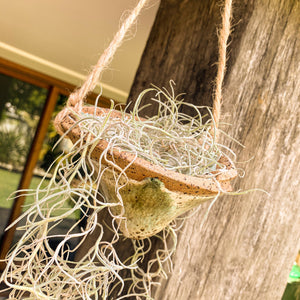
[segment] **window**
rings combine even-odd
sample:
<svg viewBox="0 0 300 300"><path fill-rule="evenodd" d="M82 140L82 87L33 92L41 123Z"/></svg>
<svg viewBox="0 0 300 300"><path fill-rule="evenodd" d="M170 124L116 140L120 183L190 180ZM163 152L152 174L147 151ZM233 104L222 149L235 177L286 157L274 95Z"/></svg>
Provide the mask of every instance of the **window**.
<svg viewBox="0 0 300 300"><path fill-rule="evenodd" d="M0 116L0 191L0 207L10 208L12 202L6 201L9 195L17 189L26 160L27 155L35 133L42 109L46 99L48 90L25 82L7 75L0 74L0 101L1 105Z"/></svg>
<svg viewBox="0 0 300 300"><path fill-rule="evenodd" d="M0 190L5 186L6 191L1 195L0 206L10 206L6 201L7 194L17 189L25 189L29 188L34 171L40 158L39 167L46 168L47 163L45 159L46 155L55 155L43 147L44 138L50 139L46 137L49 130L49 123L57 102L61 106L69 94L75 87L67 83L0 58L0 135L3 135L0 139L1 146L5 151L1 152L0 163ZM25 198L25 196L15 198L11 209L8 214L7 224L1 219L0 226L5 224L2 229L18 218L21 213ZM13 241L16 225L9 230L2 234L0 245L0 259L5 257ZM104 97L100 97L98 105L104 107L110 107L110 100ZM85 102L94 103L97 95L92 93ZM23 170L20 174L4 173L8 168L17 171ZM0 270L4 266L0 262Z"/></svg>

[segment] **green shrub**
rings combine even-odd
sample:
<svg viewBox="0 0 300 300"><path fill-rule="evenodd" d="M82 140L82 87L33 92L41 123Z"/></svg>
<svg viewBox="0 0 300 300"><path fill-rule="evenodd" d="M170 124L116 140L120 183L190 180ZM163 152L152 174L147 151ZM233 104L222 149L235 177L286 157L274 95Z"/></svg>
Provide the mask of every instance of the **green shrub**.
<svg viewBox="0 0 300 300"><path fill-rule="evenodd" d="M26 137L18 130L8 130L3 127L0 133L0 161L7 164L11 164L14 168L24 164L28 150L29 145L26 141L27 137Z"/></svg>

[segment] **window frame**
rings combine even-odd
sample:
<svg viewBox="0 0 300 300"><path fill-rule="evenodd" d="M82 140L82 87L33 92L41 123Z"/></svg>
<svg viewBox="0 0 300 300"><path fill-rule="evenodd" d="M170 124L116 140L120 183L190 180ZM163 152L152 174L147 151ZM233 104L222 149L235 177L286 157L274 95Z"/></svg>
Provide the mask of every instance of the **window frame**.
<svg viewBox="0 0 300 300"><path fill-rule="evenodd" d="M26 160L19 184L17 190L21 190L28 189L33 175L34 169L38 160L39 154L43 144L44 139L46 135L47 129L60 94L67 96L69 96L76 87L73 85L63 81L26 67L0 57L0 73L23 81L48 90L47 95L38 124ZM6 255L11 247L17 225L15 225L3 234L0 243L0 259L4 259ZM17 194L11 209L7 226L16 220L22 213L22 208L26 197L23 192L22 195ZM103 107L110 107L111 101L107 98L100 95L98 102L98 106ZM90 93L85 101L87 103L94 104L98 95L94 93ZM6 263L2 262L0 264L0 271L4 269Z"/></svg>

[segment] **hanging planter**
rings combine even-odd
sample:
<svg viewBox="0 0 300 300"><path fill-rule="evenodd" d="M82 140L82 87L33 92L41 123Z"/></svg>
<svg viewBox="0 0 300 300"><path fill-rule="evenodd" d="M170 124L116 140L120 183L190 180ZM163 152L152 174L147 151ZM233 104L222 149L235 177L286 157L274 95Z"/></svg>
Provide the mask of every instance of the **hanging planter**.
<svg viewBox="0 0 300 300"><path fill-rule="evenodd" d="M181 121L173 111L178 111L181 101L167 97L157 116L148 120L140 117L136 113L129 114L112 109L89 107L83 107L80 114L69 108L62 111L57 117L55 123L57 131L66 136L74 143L80 142L90 144L89 153L95 167L107 168L101 176L100 187L101 192L109 202L121 204L112 210L115 215L122 215L120 228L124 235L129 238L139 239L151 236L159 232L178 216L223 192L232 192L230 181L238 175L230 159L221 152L214 143L213 137L209 133L211 125L201 123L202 119L190 118L186 115L180 114ZM167 147L170 153L171 146L178 152L176 158L168 153L164 160L160 157ZM143 132L147 140L143 147L134 145L141 143ZM164 95L163 91L154 88L147 91L156 91L159 96ZM185 167L178 168L179 160L184 160ZM113 144L109 142L118 135L118 143ZM140 97L135 106L134 112L139 110ZM162 160L162 164L156 164L157 156ZM194 106L196 112L200 117L200 111ZM199 139L206 144L199 145ZM173 167L167 165L173 160ZM193 168L198 170L191 175ZM81 122L82 118L87 118L85 122ZM88 126L86 122L90 122L93 126ZM185 125L181 122L185 118ZM150 146L155 142L155 147ZM199 152L194 152L196 147ZM150 155L151 151L156 153ZM97 174L102 171L98 170Z"/></svg>
<svg viewBox="0 0 300 300"><path fill-rule="evenodd" d="M146 1L141 0L125 21L81 88L72 93L65 109L58 114L55 120L55 127L62 136L70 139L73 143L72 150L57 160L53 176L46 188L42 188L42 183L32 194L36 202L21 218L27 217L27 223L23 228L25 233L7 257L7 266L0 278L12 289L10 299L19 299L29 292L31 299L107 299L117 290L118 299L132 297L151 299L151 289L155 280L166 276L165 265L172 266L170 259L176 248L176 221L177 217L209 200L215 199L221 194L233 191L229 182L237 176L237 172L228 154L231 150L218 143L221 88L225 70L224 49L229 32L220 48L220 56L224 60L219 65L213 111L207 110L211 120L205 121L199 110L205 108L186 103L180 97L175 95L172 80L170 84L170 91L154 87L142 92L136 101L132 112L117 111L113 106L109 109L85 106L84 101L88 93L94 89L101 74L112 58ZM76 211L80 211L86 221L86 226L82 227L80 233L74 229L80 225L81 219L63 235L58 236L61 240L54 250L50 244L51 239L58 237L55 230L63 220L71 216ZM150 118L140 118L140 113L144 108L140 107L141 99L149 93L156 95L150 99L159 105L157 115ZM98 234L93 243L80 259L76 261L70 259L71 254L85 243L87 239L97 229ZM145 269L140 264L152 247L151 237L157 235L163 246L155 252L155 258L149 261ZM118 245L127 241L132 245L132 253L126 253L126 259L119 259L125 253L118 253ZM186 105L193 109L196 117L192 117L181 113L181 108ZM104 212L112 217L109 224L101 221ZM224 18L229 22L228 2L226 2ZM70 248L68 242L80 240L74 250ZM122 296L124 285L130 283L127 294ZM64 206L67 201L73 202L74 206L70 209Z"/></svg>

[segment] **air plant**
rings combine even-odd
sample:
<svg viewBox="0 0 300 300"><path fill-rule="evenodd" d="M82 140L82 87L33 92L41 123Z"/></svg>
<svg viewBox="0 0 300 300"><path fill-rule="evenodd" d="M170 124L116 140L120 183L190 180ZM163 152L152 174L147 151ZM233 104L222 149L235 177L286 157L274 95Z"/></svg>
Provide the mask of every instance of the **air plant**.
<svg viewBox="0 0 300 300"><path fill-rule="evenodd" d="M201 115L200 110L206 109L208 116L212 116L210 109L183 102L183 95L176 96L171 82L171 91L153 87L142 92L135 103L132 112L116 111L113 106L108 110L100 110L105 113L97 114L99 108L93 107L92 110L72 111L70 115L63 113L63 117L72 119L73 125L65 131L62 138L69 136L73 142L71 150L53 162L54 172L47 187L42 187L44 178L36 190L25 191L35 202L12 226L22 218L26 218L26 224L18 230L24 230L23 236L11 250L6 259L7 264L1 278L11 289L9 299L107 299L113 294L119 299L135 296L138 299L151 299L151 290L159 278L167 276L167 272L172 269L171 257L176 248L178 224L176 218L191 209L206 201L216 199L220 194L230 191L224 180L232 179L237 175L229 156L234 157L234 153L225 146L217 143L212 133L214 123ZM195 180L208 180L215 187L211 192L187 194L179 189L174 190L159 178L152 177L139 180L133 176L132 170L137 160L144 161L166 172L174 172ZM157 115L147 119L140 117L141 111L146 108L140 106L141 100L150 93L156 93L151 100L158 105ZM62 235L57 235L55 231L62 221L70 216L76 211L81 211L82 218ZM98 235L91 246L80 259L71 259L74 252L84 245L89 236L96 231ZM152 246L152 235L161 241L161 247L145 265L144 261ZM123 243L131 244L131 252L119 253L118 246ZM181 112L184 105L194 110L194 117L189 116ZM53 239L61 240L55 248L50 245ZM75 230L82 222L84 218L86 225L79 230ZM70 247L70 241L76 241L77 245L74 249ZM122 159L122 153L127 153L130 160ZM74 202L72 209L65 204L70 201ZM104 215L110 215L109 222L103 220ZM95 151L100 143L103 147L100 152ZM77 130L76 138L72 133ZM126 294L122 293L127 285Z"/></svg>

